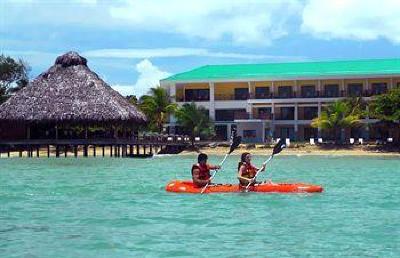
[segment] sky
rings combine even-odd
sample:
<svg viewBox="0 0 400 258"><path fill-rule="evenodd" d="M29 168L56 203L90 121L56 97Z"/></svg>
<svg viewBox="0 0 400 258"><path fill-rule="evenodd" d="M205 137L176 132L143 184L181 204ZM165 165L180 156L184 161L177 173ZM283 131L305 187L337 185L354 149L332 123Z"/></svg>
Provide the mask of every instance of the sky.
<svg viewBox="0 0 400 258"><path fill-rule="evenodd" d="M54 64L56 57L68 51L75 51L88 59L88 66L115 89L124 95L135 95L140 96L147 93L150 88L158 85L160 79L204 65L217 64L255 63L384 58L400 58L400 0L220 0L19 0L0 0L0 53L16 58L21 58L31 66L30 77L34 78Z"/></svg>

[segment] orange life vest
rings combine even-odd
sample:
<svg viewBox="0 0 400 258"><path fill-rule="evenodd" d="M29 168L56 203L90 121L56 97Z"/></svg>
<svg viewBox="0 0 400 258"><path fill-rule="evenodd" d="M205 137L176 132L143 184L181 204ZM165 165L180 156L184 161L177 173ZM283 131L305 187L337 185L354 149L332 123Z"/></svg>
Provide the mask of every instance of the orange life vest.
<svg viewBox="0 0 400 258"><path fill-rule="evenodd" d="M192 167L192 176L193 178L193 173L194 169L199 169L199 179L202 180L206 180L210 179L211 176L209 166L208 164L202 165L198 164L194 164Z"/></svg>

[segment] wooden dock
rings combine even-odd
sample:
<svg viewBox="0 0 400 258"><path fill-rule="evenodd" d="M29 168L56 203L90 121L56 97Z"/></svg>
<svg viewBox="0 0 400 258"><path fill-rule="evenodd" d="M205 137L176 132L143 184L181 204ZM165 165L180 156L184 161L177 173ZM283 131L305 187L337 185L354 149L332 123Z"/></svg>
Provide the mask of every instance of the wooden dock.
<svg viewBox="0 0 400 258"><path fill-rule="evenodd" d="M0 141L0 157L12 157L11 153L18 153L18 157L58 157L69 157L67 156L80 157L99 156L103 157L107 156L111 157L142 158L150 157L160 152L166 153L178 151L182 151L191 143L186 140L179 140L174 139L165 141L154 139L81 139L66 140L44 139L38 140L28 140Z"/></svg>

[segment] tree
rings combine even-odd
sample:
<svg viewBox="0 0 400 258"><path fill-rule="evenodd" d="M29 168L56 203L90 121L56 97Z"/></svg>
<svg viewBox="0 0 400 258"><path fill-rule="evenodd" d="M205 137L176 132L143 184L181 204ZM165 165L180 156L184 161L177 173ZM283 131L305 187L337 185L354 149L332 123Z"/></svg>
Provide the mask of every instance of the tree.
<svg viewBox="0 0 400 258"><path fill-rule="evenodd" d="M145 95L141 97L139 101L139 105L140 109L144 112L149 120L149 129L161 133L163 128L163 124L166 123L167 119L170 114L174 114L175 110L177 109L177 105L175 103L171 103L167 91L160 87L155 88L150 88L150 95Z"/></svg>
<svg viewBox="0 0 400 258"><path fill-rule="evenodd" d="M126 95L126 100L127 98L128 102L136 106L137 104L138 106L138 100L136 96L134 95L128 95L127 97Z"/></svg>
<svg viewBox="0 0 400 258"><path fill-rule="evenodd" d="M175 116L177 119L177 124L183 127L184 130L188 132L191 137L192 146L194 143L194 138L197 136L203 136L207 137L214 134L213 129L211 125L211 121L208 115L208 111L203 107L197 107L195 103L186 103L176 111Z"/></svg>
<svg viewBox="0 0 400 258"><path fill-rule="evenodd" d="M335 143L338 143L338 141L343 142L344 138L344 129L349 128L356 127L361 125L361 119L360 121L361 113L361 101L347 100L335 102L328 106L327 110L323 111L319 117L312 119L311 126L315 128L320 128L323 130L334 130L334 135Z"/></svg>
<svg viewBox="0 0 400 258"><path fill-rule="evenodd" d="M379 95L371 102L370 108L370 116L385 122L392 123L399 123L400 119L400 88L395 88L385 94Z"/></svg>
<svg viewBox="0 0 400 258"><path fill-rule="evenodd" d="M400 121L400 88L394 88L387 93L382 95L376 96L369 106L369 115L373 118L377 119L381 121L383 126L378 129L382 135L385 135L385 138L389 136L389 131L398 129ZM398 136L393 138L398 140Z"/></svg>
<svg viewBox="0 0 400 258"><path fill-rule="evenodd" d="M0 104L8 98L11 93L15 92L24 87L28 84L29 78L28 80L28 75L30 68L24 61L20 59L16 61L12 58L4 55L0 55Z"/></svg>

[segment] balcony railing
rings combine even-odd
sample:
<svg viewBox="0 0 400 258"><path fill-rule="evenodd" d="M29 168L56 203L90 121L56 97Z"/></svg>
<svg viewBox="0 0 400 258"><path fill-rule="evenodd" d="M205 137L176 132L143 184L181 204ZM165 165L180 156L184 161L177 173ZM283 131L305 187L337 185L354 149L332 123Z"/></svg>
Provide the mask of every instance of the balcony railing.
<svg viewBox="0 0 400 258"><path fill-rule="evenodd" d="M331 92L317 91L313 94L302 94L294 92L289 95L269 94L255 94L253 93L246 96L239 96L232 94L215 94L215 101L236 100L259 99L279 99L302 98L327 98L350 97L370 97L376 95L382 94L382 92L375 90L365 90L360 94L351 94L347 91ZM196 102L209 101L209 98L196 98L186 99L183 97L176 97L176 102L189 102L194 101Z"/></svg>

